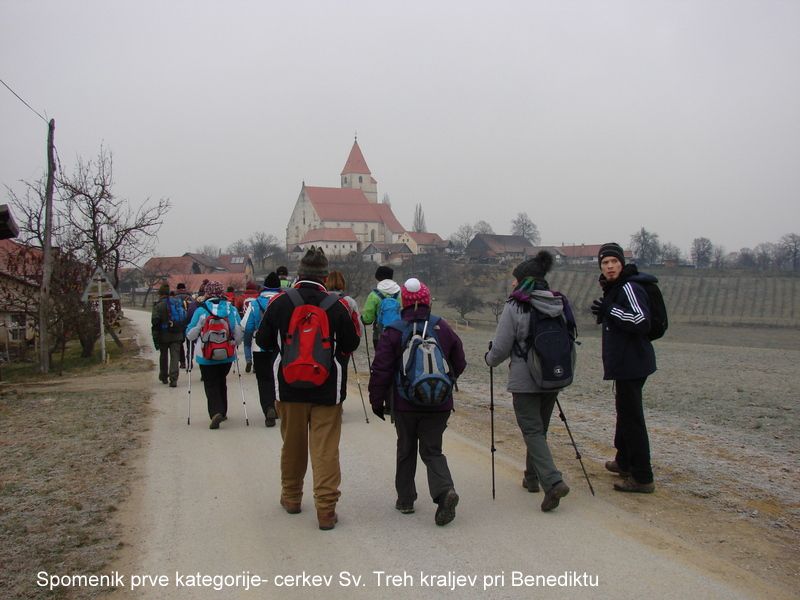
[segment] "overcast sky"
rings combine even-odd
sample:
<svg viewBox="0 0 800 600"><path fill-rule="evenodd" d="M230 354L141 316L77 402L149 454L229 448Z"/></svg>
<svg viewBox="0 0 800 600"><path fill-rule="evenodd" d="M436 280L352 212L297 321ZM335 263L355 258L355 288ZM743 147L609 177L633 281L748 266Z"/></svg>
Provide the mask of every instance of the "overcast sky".
<svg viewBox="0 0 800 600"><path fill-rule="evenodd" d="M416 204L421 202L428 228L447 238L461 223L487 220L497 233L510 233L511 218L523 211L537 224L544 244L622 242L642 226L687 252L693 238L704 236L732 251L800 232L800 3L796 0L674 0L366 1L268 2L0 0L0 77L45 117L56 119L56 143L62 164L71 171L77 157L93 158L103 143L113 153L116 193L136 205L148 198L169 197L173 206L160 233L157 254L177 255L210 243L222 247L260 230L282 238L302 184L336 187L355 135L378 185L379 198L388 193L397 218L410 229ZM46 169L46 124L0 86L0 183L21 191L18 180L35 180Z"/></svg>

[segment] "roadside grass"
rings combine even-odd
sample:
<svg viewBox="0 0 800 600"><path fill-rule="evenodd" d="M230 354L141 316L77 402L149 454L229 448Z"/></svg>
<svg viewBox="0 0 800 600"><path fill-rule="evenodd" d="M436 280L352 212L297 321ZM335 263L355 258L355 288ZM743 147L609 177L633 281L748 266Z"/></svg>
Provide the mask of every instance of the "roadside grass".
<svg viewBox="0 0 800 600"><path fill-rule="evenodd" d="M129 464L149 421L148 387L150 363L136 357L138 348L130 338L121 352L114 346L108 364L100 364L99 355L94 359L71 358L65 364L66 377L39 375L34 364L4 371L5 380L0 388L0 536L0 589L4 598L92 598L104 592L97 588L60 589L51 593L37 586L37 573L44 571L50 575L99 574L114 558L120 546L118 525L113 523L113 516L122 501L128 496L132 474Z"/></svg>

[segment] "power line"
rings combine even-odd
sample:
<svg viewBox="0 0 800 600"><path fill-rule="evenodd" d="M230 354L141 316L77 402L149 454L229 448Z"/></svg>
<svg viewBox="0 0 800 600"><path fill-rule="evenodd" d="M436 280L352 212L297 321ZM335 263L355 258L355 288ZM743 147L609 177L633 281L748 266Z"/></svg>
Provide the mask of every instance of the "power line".
<svg viewBox="0 0 800 600"><path fill-rule="evenodd" d="M33 108L22 98L7 84L0 77L0 82L18 99L35 114L41 118L46 124L49 121L44 117L37 111Z"/></svg>

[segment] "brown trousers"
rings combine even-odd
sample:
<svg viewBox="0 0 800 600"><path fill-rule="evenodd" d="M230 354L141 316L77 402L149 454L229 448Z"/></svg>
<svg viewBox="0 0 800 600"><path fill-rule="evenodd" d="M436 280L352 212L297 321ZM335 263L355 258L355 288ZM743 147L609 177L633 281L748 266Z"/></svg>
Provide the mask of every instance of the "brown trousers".
<svg viewBox="0 0 800 600"><path fill-rule="evenodd" d="M339 487L341 480L339 457L339 445L342 421L342 404L331 406L300 402L288 402L284 401L275 403L280 417L280 426L283 443L281 458L281 475L282 497L286 502L300 503L302 499L304 478L307 469L309 453L311 457L315 505L319 512L328 512L334 510L340 495Z"/></svg>

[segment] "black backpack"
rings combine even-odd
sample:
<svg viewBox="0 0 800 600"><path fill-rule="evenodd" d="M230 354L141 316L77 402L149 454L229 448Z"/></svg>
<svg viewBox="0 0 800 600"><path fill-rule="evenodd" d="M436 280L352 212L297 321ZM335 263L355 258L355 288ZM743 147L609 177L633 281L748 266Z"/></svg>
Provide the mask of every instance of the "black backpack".
<svg viewBox="0 0 800 600"><path fill-rule="evenodd" d="M553 318L532 308L530 312L530 326L524 349L515 343L515 351L518 356L526 359L531 375L538 387L544 390L558 390L569 386L573 381L576 358L574 332L563 313Z"/></svg>
<svg viewBox="0 0 800 600"><path fill-rule="evenodd" d="M661 291L656 282L644 282L636 281L645 291L648 297L650 312L650 329L648 333L648 340L653 341L659 339L663 336L668 328L668 318L667 311Z"/></svg>

